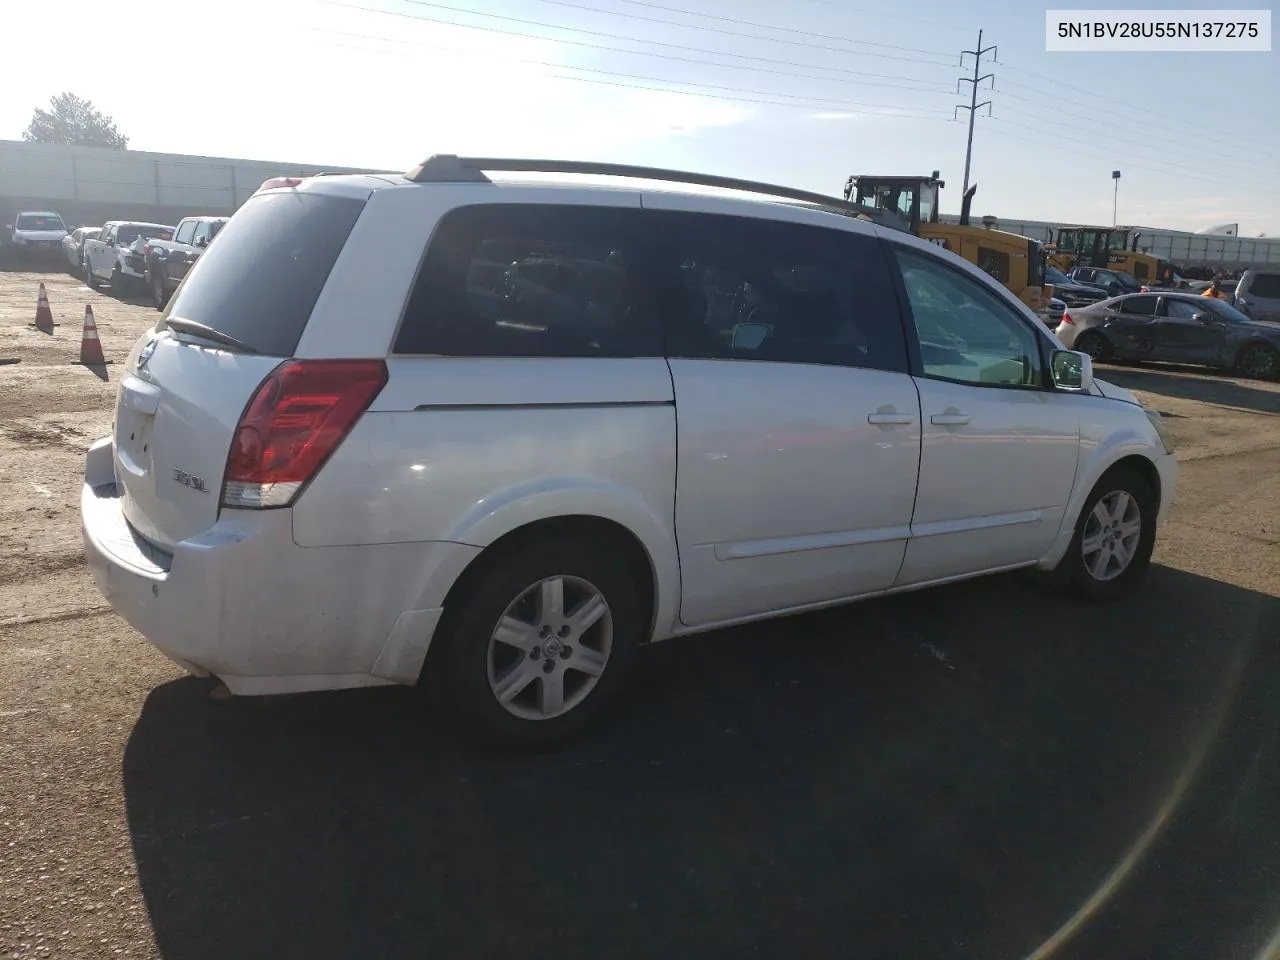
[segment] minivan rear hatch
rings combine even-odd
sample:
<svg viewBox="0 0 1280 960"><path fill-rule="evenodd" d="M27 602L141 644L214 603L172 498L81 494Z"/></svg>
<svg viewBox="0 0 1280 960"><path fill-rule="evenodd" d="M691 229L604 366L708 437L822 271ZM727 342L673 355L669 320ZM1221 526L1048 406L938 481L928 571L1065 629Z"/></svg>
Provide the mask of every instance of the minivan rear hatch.
<svg viewBox="0 0 1280 960"><path fill-rule="evenodd" d="M233 217L187 275L155 328L134 349L118 395L114 433L115 472L125 517L139 534L165 549L209 529L217 520L225 469L236 426L257 389L275 368L292 356L334 264L363 208L365 200L314 192L288 190L263 193L251 198Z"/></svg>

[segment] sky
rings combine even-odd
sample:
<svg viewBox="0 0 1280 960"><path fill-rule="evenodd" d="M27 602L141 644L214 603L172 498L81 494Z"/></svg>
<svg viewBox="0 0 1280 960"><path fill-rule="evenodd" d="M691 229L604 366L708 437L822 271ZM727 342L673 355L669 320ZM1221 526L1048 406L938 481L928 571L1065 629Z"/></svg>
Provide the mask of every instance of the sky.
<svg viewBox="0 0 1280 960"><path fill-rule="evenodd" d="M65 89L92 100L140 150L402 170L436 152L597 160L678 168L779 183L838 195L850 174L943 174L942 212L959 210L965 155L969 85L956 80L971 73L980 28L987 47L979 101L991 100L975 122L971 180L979 184L972 212L1004 219L1111 223L1114 169L1119 169L1118 222L1195 231L1234 221L1243 236L1280 235L1280 53L1046 53L1044 5L1021 0L899 0L895 3L830 0L405 0L225 0L215 3L166 3L161 17L131 17L96 0L60 0L6 9L6 79L0 86L0 139L19 139L34 110ZM1162 8L1238 9L1243 3L1165 2ZM1101 2L1054 0L1053 9L1102 7Z"/></svg>

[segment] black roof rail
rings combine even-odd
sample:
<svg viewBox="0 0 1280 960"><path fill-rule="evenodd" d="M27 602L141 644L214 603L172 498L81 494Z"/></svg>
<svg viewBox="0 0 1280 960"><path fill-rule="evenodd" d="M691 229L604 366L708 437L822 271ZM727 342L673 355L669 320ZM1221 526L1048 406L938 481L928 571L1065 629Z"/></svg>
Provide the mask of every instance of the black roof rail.
<svg viewBox="0 0 1280 960"><path fill-rule="evenodd" d="M909 233L908 225L894 213L855 203L848 200L782 186L728 177L651 167L588 161L464 157L438 153L407 172L405 178L414 183L467 182L491 182L484 171L564 173L634 178L690 184L753 193L812 204L837 213L863 217L881 226Z"/></svg>

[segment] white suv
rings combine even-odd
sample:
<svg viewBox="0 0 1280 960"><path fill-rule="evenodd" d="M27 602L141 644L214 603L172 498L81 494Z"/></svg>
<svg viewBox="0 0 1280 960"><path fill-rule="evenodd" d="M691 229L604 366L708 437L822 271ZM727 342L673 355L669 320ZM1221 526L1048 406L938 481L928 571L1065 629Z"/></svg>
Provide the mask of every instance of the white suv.
<svg viewBox="0 0 1280 960"><path fill-rule="evenodd" d="M1015 296L955 254L855 215L853 204L781 188L641 168L436 157L404 176L323 176L260 190L232 219L128 358L112 436L90 448L81 505L87 553L99 586L118 612L170 657L196 674L214 674L236 695L423 682L470 729L524 744L551 741L587 726L618 687L640 645L699 631L1012 568L1040 567L1087 597L1115 597L1133 586L1148 564L1160 514L1173 495L1176 465L1157 414L1093 375L1088 357L1066 351ZM490 181L482 170L582 172L677 180L775 195L772 201L650 189Z"/></svg>

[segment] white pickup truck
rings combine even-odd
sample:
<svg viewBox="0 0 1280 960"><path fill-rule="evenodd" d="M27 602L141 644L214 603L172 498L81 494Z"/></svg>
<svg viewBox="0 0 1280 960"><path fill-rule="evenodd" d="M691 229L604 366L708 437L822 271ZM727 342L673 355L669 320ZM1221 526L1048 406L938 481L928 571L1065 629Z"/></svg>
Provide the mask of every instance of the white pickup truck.
<svg viewBox="0 0 1280 960"><path fill-rule="evenodd" d="M98 237L86 241L84 246L85 284L93 290L103 281L110 284L114 293L118 295L141 289L146 278L146 242L151 239L170 240L174 233L174 226L132 221L110 221L104 224Z"/></svg>

